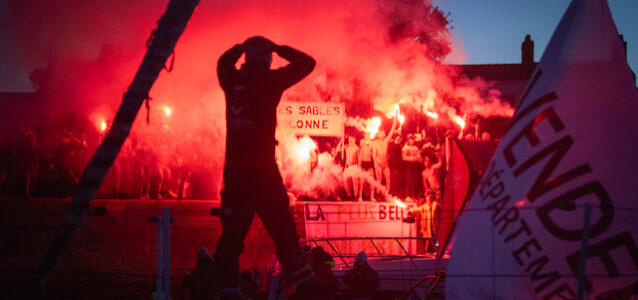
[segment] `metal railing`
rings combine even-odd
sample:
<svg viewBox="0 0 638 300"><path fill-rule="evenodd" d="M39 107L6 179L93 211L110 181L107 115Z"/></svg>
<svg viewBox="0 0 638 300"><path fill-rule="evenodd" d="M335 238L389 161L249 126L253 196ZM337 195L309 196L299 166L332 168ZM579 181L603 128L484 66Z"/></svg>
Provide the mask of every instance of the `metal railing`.
<svg viewBox="0 0 638 300"><path fill-rule="evenodd" d="M308 243L312 243L316 246L320 246L318 242L325 242L348 269L352 268L348 263L345 258L350 257L356 257L356 254L351 254L347 255L343 254L334 246L332 242L339 241L352 241L365 240L370 241L373 246L379 255L374 255L366 253L369 257L380 257L383 259L402 259L407 258L416 267L418 267L413 258L422 258L427 256L425 255L414 255L409 253L406 249L401 240L418 241L420 240L425 241L431 241L434 245L435 251L434 255L435 265L435 270L438 269L439 251L439 246L435 238L417 237L332 237L330 238L313 238L304 240ZM382 253L375 241L376 240L393 240L398 244L403 254L401 255L390 255Z"/></svg>

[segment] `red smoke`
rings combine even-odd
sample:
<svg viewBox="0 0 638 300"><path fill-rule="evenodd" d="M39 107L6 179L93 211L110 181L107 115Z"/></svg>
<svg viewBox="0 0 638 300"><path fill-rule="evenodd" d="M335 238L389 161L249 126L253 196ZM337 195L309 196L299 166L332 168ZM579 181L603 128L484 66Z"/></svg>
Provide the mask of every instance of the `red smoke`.
<svg viewBox="0 0 638 300"><path fill-rule="evenodd" d="M291 45L313 56L318 63L313 73L284 94L284 100L347 102L348 115L369 114L369 106L384 113L392 112L397 102L425 115L426 111L438 113L442 122L452 123L456 116L467 116L468 121L477 116L512 116L513 108L501 103L497 94L484 82L459 78L458 71L440 63L451 50L451 38L447 16L427 1L406 0L335 0L213 1L203 0L195 12L175 50L175 67L171 73L162 73L151 91L151 126L144 124L146 111L142 110L133 130L152 139L163 128L168 127L176 137L208 130L217 142L209 146L207 156L219 162L223 156L224 110L223 93L219 87L215 70L217 60L225 50L251 36L262 35L279 44ZM125 0L97 1L73 0L45 1L14 1L8 4L11 39L21 55L19 63L26 69L49 65L32 73L32 78L44 82L41 88L49 104L42 107L40 114L49 115L72 111L86 116L97 122L110 121L145 51L145 42L166 5L166 1L148 0L131 1ZM286 63L275 56L274 67ZM171 107L171 113L168 117L163 107Z"/></svg>

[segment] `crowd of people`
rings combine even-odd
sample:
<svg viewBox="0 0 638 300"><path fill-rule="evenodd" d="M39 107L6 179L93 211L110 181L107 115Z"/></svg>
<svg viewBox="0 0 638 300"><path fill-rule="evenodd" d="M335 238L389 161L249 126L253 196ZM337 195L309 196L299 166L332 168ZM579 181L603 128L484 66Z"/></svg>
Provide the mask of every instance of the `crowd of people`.
<svg viewBox="0 0 638 300"><path fill-rule="evenodd" d="M441 139L427 137L425 131L405 134L393 127L387 135L382 129L372 139L368 133L359 139L354 135L349 135L334 145L324 140L310 156L310 171L314 170L322 159L340 166L342 174L334 180L339 182L339 187L317 197L304 197L303 193L297 197L303 200L357 200L386 201L387 195L401 198L422 199L428 192L440 197L442 181L442 162ZM165 125L158 124L150 134L133 132L123 145L120 153L101 187L97 197L127 199L218 199L222 184L221 173L224 154L212 149L219 149L218 142L224 138L215 127L180 135L175 134ZM104 132L99 130L87 119L82 126L78 125L46 130L25 128L13 135L0 140L0 198L61 198L73 196L83 170L103 137ZM489 139L489 134L483 133L479 140ZM473 134L461 136L465 139L475 139ZM282 173L285 179L288 172L283 165Z"/></svg>
<svg viewBox="0 0 638 300"><path fill-rule="evenodd" d="M379 274L369 265L366 253L362 251L358 253L350 269L341 276L336 276L333 271L336 265L332 256L320 246L311 247L304 244L303 249L318 280L325 283L329 290L326 294L326 299L337 299L351 299L360 300L373 299L375 293L380 286ZM244 270L240 276L240 291L242 299L250 299L254 300L265 299L299 299L294 295L295 287L280 270L278 263L262 279L258 271ZM216 276L214 272L214 256L203 246L198 253L195 268L182 279L182 287L189 291L189 299L196 300L209 300L216 299L216 291L215 286Z"/></svg>
<svg viewBox="0 0 638 300"><path fill-rule="evenodd" d="M159 124L152 134L139 134L134 131L122 146L121 150L99 191L97 197L111 198L160 199L214 199L218 197L221 179L221 168L223 156L210 150L220 148L214 145L221 139L220 133L213 129L203 129L199 132L177 135L172 132L168 126ZM26 127L12 136L0 139L0 198L61 198L73 196L84 168L102 140L105 132L98 130L88 119L78 125L62 128L34 130Z"/></svg>
<svg viewBox="0 0 638 300"><path fill-rule="evenodd" d="M441 147L443 139L427 137L424 129L419 132L404 134L393 126L387 136L382 129L372 138L367 133L358 141L354 134L346 136L334 147L328 142L322 143L317 151L311 155L311 170L315 171L317 165L322 165L321 161L328 161L333 162L341 167L343 173L335 179L344 181L334 193L322 193L313 200L340 200L361 201L365 200L378 201L387 201L387 194L402 199L423 199L428 192L434 194L437 200L441 195L443 176L442 168L443 154ZM477 140L473 134L460 136L463 139ZM490 140L489 134L484 132L479 140ZM454 133L448 131L448 136L455 137Z"/></svg>

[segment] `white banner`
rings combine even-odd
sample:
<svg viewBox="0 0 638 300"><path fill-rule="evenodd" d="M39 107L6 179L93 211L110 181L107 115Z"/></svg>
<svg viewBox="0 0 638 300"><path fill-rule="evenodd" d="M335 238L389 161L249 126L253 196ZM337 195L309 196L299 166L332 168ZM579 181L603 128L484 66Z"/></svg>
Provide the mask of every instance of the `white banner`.
<svg viewBox="0 0 638 300"><path fill-rule="evenodd" d="M592 206L587 247L585 298L626 299L638 296L638 142L638 96L619 37L606 2L602 0L574 0L566 11L528 85L508 131L496 151L457 227L455 244L451 253L446 284L446 299L575 299L578 292L577 285L584 224L584 207L587 202Z"/></svg>
<svg viewBox="0 0 638 300"><path fill-rule="evenodd" d="M277 118L279 129L290 130L296 135L323 136L343 136L344 132L345 112L345 107L344 103L315 102L287 102L281 101L277 109Z"/></svg>
<svg viewBox="0 0 638 300"><path fill-rule="evenodd" d="M392 237L417 237L416 223L405 223L401 220L408 217L408 211L417 206L413 203L406 203L406 208L390 203L329 202L307 202L298 205L303 205L306 239L327 238L339 238ZM359 251L363 251L370 255L405 255L401 245L392 239L374 239L374 243L369 240L346 240L332 241L331 244L343 255L352 254L356 255ZM401 244L410 255L417 255L416 242L400 239ZM324 249L328 251L333 252L330 246L323 244Z"/></svg>

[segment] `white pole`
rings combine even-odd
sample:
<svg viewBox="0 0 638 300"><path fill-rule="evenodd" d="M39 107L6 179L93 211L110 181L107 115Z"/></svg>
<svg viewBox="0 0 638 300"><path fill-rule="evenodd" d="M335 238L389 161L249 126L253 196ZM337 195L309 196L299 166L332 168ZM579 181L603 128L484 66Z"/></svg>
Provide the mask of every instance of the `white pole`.
<svg viewBox="0 0 638 300"><path fill-rule="evenodd" d="M170 215L170 211L169 207L164 207L164 214L162 219L164 227L164 236L163 240L164 252L164 273L163 271L164 279L163 281L164 285L164 300L170 300L171 289L170 270L171 265L170 262L170 222L171 220Z"/></svg>
<svg viewBox="0 0 638 300"><path fill-rule="evenodd" d="M163 226L161 218L158 218L156 226L157 230L157 251L156 268L157 266L156 273L156 284L155 291L157 299L163 299L163 284L162 279L163 281L162 254L163 250L162 239L162 228Z"/></svg>

